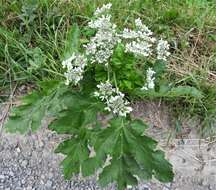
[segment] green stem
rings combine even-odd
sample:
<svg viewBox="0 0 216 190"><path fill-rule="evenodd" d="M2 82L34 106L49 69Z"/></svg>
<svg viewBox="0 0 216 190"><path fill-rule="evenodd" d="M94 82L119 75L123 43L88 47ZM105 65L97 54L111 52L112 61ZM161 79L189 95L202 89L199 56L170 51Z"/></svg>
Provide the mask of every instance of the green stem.
<svg viewBox="0 0 216 190"><path fill-rule="evenodd" d="M116 75L114 71L113 73L113 77L116 89L118 89L117 80L116 79Z"/></svg>
<svg viewBox="0 0 216 190"><path fill-rule="evenodd" d="M107 73L108 81L110 81L110 67L108 63L107 68Z"/></svg>

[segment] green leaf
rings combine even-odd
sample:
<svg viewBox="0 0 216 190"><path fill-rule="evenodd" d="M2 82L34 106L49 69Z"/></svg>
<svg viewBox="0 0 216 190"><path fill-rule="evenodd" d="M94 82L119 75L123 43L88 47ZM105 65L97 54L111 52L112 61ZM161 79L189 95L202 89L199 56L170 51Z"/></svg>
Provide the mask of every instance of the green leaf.
<svg viewBox="0 0 216 190"><path fill-rule="evenodd" d="M66 155L66 157L62 163L64 170L64 174L67 179L71 178L74 174L78 174L84 168L83 165L84 161L88 159L89 157L88 143L91 135L95 134L94 128L97 128L97 113L104 110L104 105L99 101L96 98L85 95L86 94L82 95L77 93L71 93L69 99L71 104L67 108L58 115L57 119L52 122L49 126L49 128L55 131L60 134L71 134L72 136L71 138L66 140L59 145L55 152L58 153L62 153Z"/></svg>
<svg viewBox="0 0 216 190"><path fill-rule="evenodd" d="M162 75L162 73L163 75L166 70L166 63L165 62L161 60L157 60L153 65L153 70L157 73L155 74L156 78L163 76Z"/></svg>
<svg viewBox="0 0 216 190"><path fill-rule="evenodd" d="M66 179L70 179L73 175L73 174L77 174L79 173L82 166L83 161L87 159L89 155L89 151L87 147L88 141L87 143L87 138L82 138L82 139L78 136L79 137L69 139L60 144L55 151L55 153L62 153L66 155L66 157L61 163L63 167L64 175Z"/></svg>
<svg viewBox="0 0 216 190"><path fill-rule="evenodd" d="M81 91L85 94L89 94L93 93L96 89L97 82L96 82L94 73L94 69L92 68L88 68L88 69L85 73L85 75L84 75L82 80L80 81Z"/></svg>
<svg viewBox="0 0 216 190"><path fill-rule="evenodd" d="M72 176L81 172L85 176L93 175L100 168L102 168L99 178L99 182L103 186L116 181L118 185L118 189L121 190L125 189L129 185L136 185L138 181L137 178L147 180L145 179L150 179L154 176L161 181L166 182L171 181L173 177L172 167L166 159L163 152L156 149L157 142L144 134L147 126L143 121L138 119L132 120L124 118L115 118L111 120L107 128L98 127L97 117L98 113L103 111L105 105L93 97L89 96L89 95L71 91L63 92L63 104L68 106L58 114L56 119L48 127L60 134L70 134L71 137L62 142L55 151L57 153L62 153L66 156L62 163L65 178L69 180ZM97 153L92 157L89 157L91 152L89 146ZM109 165L105 165L108 155L112 158Z"/></svg>
<svg viewBox="0 0 216 190"><path fill-rule="evenodd" d="M137 177L144 180L151 179L153 175L159 180L163 182L168 182L173 180L173 173L171 164L166 160L163 152L156 149L157 143L158 142L147 136L143 134L147 126L140 120L129 120L122 118L116 118L110 121L110 126L100 131L95 138L93 145L96 152L96 156L88 159L84 161L83 167L83 171L84 175L90 175L97 171L100 168L104 168L100 174L99 179L100 184L104 186L115 181L117 182L119 190L123 190L129 185L136 185L138 181L137 182ZM108 154L112 158L109 165L104 167L105 161Z"/></svg>
<svg viewBox="0 0 216 190"><path fill-rule="evenodd" d="M57 98L58 96L60 83L57 81L52 80L54 81L45 81L40 83L39 86L41 87L39 91L34 91L31 93L21 98L21 105L12 109L9 119L5 125L5 127L6 131L11 132L17 132L24 133L30 131L28 130L35 131L40 127L41 127L41 123L48 109L51 104L56 104L58 103ZM53 114L56 111L58 110L53 110Z"/></svg>
<svg viewBox="0 0 216 190"><path fill-rule="evenodd" d="M76 24L74 24L69 31L67 37L66 44L65 42L64 58L66 58L70 57L73 52L78 52L80 44L80 30L78 25Z"/></svg>
<svg viewBox="0 0 216 190"><path fill-rule="evenodd" d="M110 165L104 168L103 171L100 175L99 183L103 186L105 186L109 184L111 182L116 181L118 186L118 188L119 190L123 190L129 185L137 185L138 182L136 178L130 170L125 168L129 166L129 165L127 162L127 161L124 156L118 158L116 154L116 157L113 158ZM134 159L133 161L136 163L136 162ZM132 166L131 164L130 166ZM134 169L133 167L132 169ZM119 145L120 147L120 144Z"/></svg>
<svg viewBox="0 0 216 190"><path fill-rule="evenodd" d="M144 84L143 78L138 71L135 64L135 58L133 54L127 53L126 53L123 45L122 44L118 44L114 51L110 64L111 68L113 72L116 76L116 80L121 91L131 91L135 88L140 87Z"/></svg>
<svg viewBox="0 0 216 190"><path fill-rule="evenodd" d="M132 121L134 122L131 123L131 127L141 135L143 134L148 127L148 125L141 120L140 119L136 119Z"/></svg>
<svg viewBox="0 0 216 190"><path fill-rule="evenodd" d="M54 130L58 133L61 134L76 134L76 132L79 132L80 128L84 126L87 126L92 124L96 124L97 120L97 116L98 112L102 112L104 108L104 104L95 98L88 95L83 95L76 93L70 92L65 99L64 104L68 106L63 111L59 113L56 119L49 125L49 129Z"/></svg>
<svg viewBox="0 0 216 190"><path fill-rule="evenodd" d="M158 97L169 98L190 98L201 99L203 96L202 92L195 88L196 87L187 86L183 86L171 87L173 88L166 86L161 86L158 92L157 92L153 90L144 90L138 89L134 90L133 94L138 96L141 97L160 98Z"/></svg>
<svg viewBox="0 0 216 190"><path fill-rule="evenodd" d="M40 48L37 47L37 48L32 49L28 50L27 55L29 55L30 56L29 61L29 65L27 70L31 72L41 69L43 64L45 63L46 59L46 57Z"/></svg>
<svg viewBox="0 0 216 190"><path fill-rule="evenodd" d="M170 92L169 91L169 96L174 97L178 97L180 96L185 97L187 96L199 99L203 97L202 93L200 92L202 91L200 91L194 87L188 86L177 86L179 87L172 88Z"/></svg>
<svg viewBox="0 0 216 190"><path fill-rule="evenodd" d="M106 81L107 79L107 70L105 66L100 64L96 64L98 65L95 65L95 79L97 82Z"/></svg>
<svg viewBox="0 0 216 190"><path fill-rule="evenodd" d="M44 95L48 95L55 89L59 89L59 87L62 87L60 83L60 81L56 80L46 80L42 81L39 81L37 84L40 88L42 92Z"/></svg>

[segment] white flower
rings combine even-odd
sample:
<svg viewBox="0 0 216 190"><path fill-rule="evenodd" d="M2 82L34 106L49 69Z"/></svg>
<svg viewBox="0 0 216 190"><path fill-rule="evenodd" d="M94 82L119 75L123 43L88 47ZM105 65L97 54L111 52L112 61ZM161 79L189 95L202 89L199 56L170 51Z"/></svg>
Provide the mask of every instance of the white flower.
<svg viewBox="0 0 216 190"><path fill-rule="evenodd" d="M153 35L153 33L147 26L143 24L140 18L139 18L135 20L135 25L139 31L140 30L144 35L145 33L145 36L149 36Z"/></svg>
<svg viewBox="0 0 216 190"><path fill-rule="evenodd" d="M129 102L126 100L124 100L124 94L118 91L120 90L117 89L112 87L112 84L108 81L104 82L106 83L101 83L96 87L100 90L94 93L95 96L100 98L103 102L104 100L106 104L105 110L112 112L117 115L126 117L126 115L132 111L132 109L129 105Z"/></svg>
<svg viewBox="0 0 216 190"><path fill-rule="evenodd" d="M63 68L71 69L72 67L72 63L71 63L76 57L74 53L72 56L67 59L63 61L62 60L62 64Z"/></svg>
<svg viewBox="0 0 216 190"><path fill-rule="evenodd" d="M99 89L99 92L95 92L94 94L95 96L100 98L102 101L107 99L114 93L115 93L116 90L112 87L112 84L108 81L107 81L104 83L101 82L98 86L97 84L97 88Z"/></svg>
<svg viewBox="0 0 216 190"><path fill-rule="evenodd" d="M101 8L97 8L94 14L94 16L97 16L104 13L109 10L110 10L110 9L112 6L112 4L110 3L106 4L104 4Z"/></svg>
<svg viewBox="0 0 216 190"><path fill-rule="evenodd" d="M126 46L126 52L131 52L137 55L143 56L146 57L150 56L152 53L152 48L151 50L152 44L148 43L147 41L143 41L137 40L138 41L134 41L130 43L127 43Z"/></svg>
<svg viewBox="0 0 216 190"><path fill-rule="evenodd" d="M168 42L164 40L160 39L157 45L157 59L166 61L168 56L170 55L169 48L170 47Z"/></svg>
<svg viewBox="0 0 216 190"><path fill-rule="evenodd" d="M108 29L113 27L111 21L111 15L105 15L107 16L102 15L102 16L98 18L95 20L90 21L88 24L88 25L90 28L99 29Z"/></svg>
<svg viewBox="0 0 216 190"><path fill-rule="evenodd" d="M154 74L156 73L152 68L148 68L147 73L146 81L147 81L145 85L141 88L141 90L145 90L154 89L155 87L155 81L154 83L155 79Z"/></svg>
<svg viewBox="0 0 216 190"><path fill-rule="evenodd" d="M88 26L92 28L97 29L97 32L95 36L91 38L89 43L83 47L87 48L86 49L86 53L90 58L91 63L97 63L102 64L103 62L106 66L107 65L109 58L112 56L114 47L119 41L119 37L117 36L116 29L116 25L112 23L111 22L111 15L107 14L109 15L101 15L95 20L89 21ZM111 5L109 4L101 8L103 10L108 10ZM99 8L97 12L104 13Z"/></svg>
<svg viewBox="0 0 216 190"><path fill-rule="evenodd" d="M125 39L132 39L140 37L139 36L139 35L136 31L126 28L125 27L121 35L120 36Z"/></svg>
<svg viewBox="0 0 216 190"><path fill-rule="evenodd" d="M142 20L140 18L136 18L138 19L135 19L135 23L136 27L141 28L143 25Z"/></svg>
<svg viewBox="0 0 216 190"><path fill-rule="evenodd" d="M120 116L126 117L126 115L130 113L132 111L132 107L128 106L129 104L130 103L126 100L124 100L124 96L125 96L123 93L119 92L114 96L112 96L108 99L107 100L107 108L106 106L105 110L111 111L115 114L119 115Z"/></svg>
<svg viewBox="0 0 216 190"><path fill-rule="evenodd" d="M65 70L66 68L64 75L66 79L65 84L68 85L72 82L76 85L77 85L79 81L83 79L83 75L84 69L87 63L87 59L82 55L73 53L70 57L62 62L62 65Z"/></svg>
<svg viewBox="0 0 216 190"><path fill-rule="evenodd" d="M145 25L142 22L140 18L139 18L135 20L135 24L136 28L137 29L133 30L126 28L123 30L122 34L118 35L122 38L129 41L126 42L126 52L131 52L135 54L136 55L147 57L151 55L153 50L152 46L156 40L152 35L153 34L151 30Z"/></svg>
<svg viewBox="0 0 216 190"><path fill-rule="evenodd" d="M111 157L109 153L106 158L105 162L102 168L104 168L110 165L111 164L112 156Z"/></svg>
<svg viewBox="0 0 216 190"><path fill-rule="evenodd" d="M90 146L89 144L87 145L89 152L89 158L92 158L96 156L96 153L93 146Z"/></svg>

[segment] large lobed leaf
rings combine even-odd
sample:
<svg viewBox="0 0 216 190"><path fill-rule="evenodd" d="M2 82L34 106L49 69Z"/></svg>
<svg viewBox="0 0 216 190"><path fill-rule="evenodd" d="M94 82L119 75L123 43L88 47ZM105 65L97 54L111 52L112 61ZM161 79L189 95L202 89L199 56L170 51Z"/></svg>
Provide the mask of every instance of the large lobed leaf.
<svg viewBox="0 0 216 190"><path fill-rule="evenodd" d="M97 116L98 112L103 111L104 105L99 101L93 97L88 96L83 94L74 93L69 96L67 101L71 102L66 109L59 113L58 117L49 125L49 129L53 130L60 134L71 134L72 137L62 142L57 148L55 152L58 153L62 153L66 155L66 157L62 163L64 170L64 175L66 179L70 179L74 174L78 174L83 166L84 161L87 159L89 155L88 142L91 136L91 135L95 134L95 129L97 129L98 122L97 121Z"/></svg>
<svg viewBox="0 0 216 190"><path fill-rule="evenodd" d="M172 167L170 163L166 160L162 151L156 149L157 142L151 138L143 134L147 126L140 120L128 120L121 118L116 118L110 121L110 126L99 133L98 138L94 145L96 153L96 156L86 161L86 165L90 165L91 168L87 167L83 168L87 171L83 172L88 175L98 168L103 166L105 160L103 159L109 154L112 158L109 165L103 168L103 170L99 176L99 181L102 186L104 186L112 182L116 181L118 186L118 190L123 190L129 185L136 185L139 178L144 180L151 179L153 175L159 180L163 182L167 182L172 181L173 177ZM87 163L90 161L91 164Z"/></svg>
<svg viewBox="0 0 216 190"><path fill-rule="evenodd" d="M102 186L105 186L110 183L117 182L118 188L120 190L124 190L129 185L135 185L138 183L138 179L145 180L149 180L154 176L159 180L163 182L168 182L173 180L172 165L166 160L163 152L156 149L157 142L143 133L148 126L140 120L133 120L121 118L115 118L110 121L108 128L100 128L97 130L93 130L86 128L82 128L81 133L77 131L71 130L76 135L60 144L56 151L67 155L63 162L62 161L65 176L68 180L73 174L77 174L81 171L84 176L94 175L98 170L102 170L99 176L99 181ZM96 153L93 157L89 157L91 152L87 147L90 143ZM111 157L110 164L107 164L107 156ZM71 128L76 128L72 123Z"/></svg>
<svg viewBox="0 0 216 190"><path fill-rule="evenodd" d="M28 130L35 131L41 126L41 123L44 117L48 110L49 110L49 112L54 114L59 111L57 110L63 109L59 106L62 106L59 103L59 98L60 96L65 90L58 81L51 80L53 81L44 81L39 83L38 85L40 89L36 91L36 90L25 96L21 98L21 105L12 109L9 119L5 125L5 129L10 132L19 132L23 134L24 133L30 131ZM52 108L49 106L53 105Z"/></svg>
<svg viewBox="0 0 216 190"><path fill-rule="evenodd" d="M103 111L104 107L104 104L95 98L88 95L75 93L70 92L68 96L65 95L64 98L65 99L64 104L68 105L66 109L62 110L58 115L56 119L49 125L49 129L54 130L58 133L61 134L78 134L82 127L91 127L91 125L96 124L97 124L97 115L98 113Z"/></svg>

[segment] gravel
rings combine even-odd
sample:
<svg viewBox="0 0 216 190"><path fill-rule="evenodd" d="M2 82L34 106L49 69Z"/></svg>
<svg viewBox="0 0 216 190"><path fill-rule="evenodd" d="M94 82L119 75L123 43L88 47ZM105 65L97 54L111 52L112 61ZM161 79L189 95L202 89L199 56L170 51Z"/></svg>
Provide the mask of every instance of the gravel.
<svg viewBox="0 0 216 190"><path fill-rule="evenodd" d="M23 135L15 134L8 134L3 132L0 142L0 190L101 190L101 187L98 186L94 177L89 178L75 177L71 180L64 180L61 167L59 165L64 156L60 154L54 154L54 150L64 137L55 134L44 127L35 133ZM216 153L216 147L213 147L211 153L209 151L206 157L204 153L205 149L197 149L192 146L192 148L187 146L182 147L180 146L173 149L165 149L168 157L174 166L176 176L173 183L166 184L162 184L154 180L148 183L143 183L132 189L135 190L216 190L216 174L215 167L211 167L207 164L204 166L198 161L190 156L202 152L201 156L203 157L204 161L211 155L211 159L215 161ZM111 185L104 190L114 190L116 189L114 185ZM161 131L154 131L155 134L159 134ZM184 152L189 152L189 155L184 155Z"/></svg>
<svg viewBox="0 0 216 190"><path fill-rule="evenodd" d="M97 185L94 177L85 179L80 177L76 177L70 181L64 180L62 173L61 167L59 165L64 156L59 154L58 155L53 152L57 144L62 138L57 137L57 135L47 130L41 130L35 134L22 136L18 135L7 134L3 133L0 143L0 190L68 190L100 190L101 188ZM141 185L140 188L134 188L141 190L150 190L147 185ZM113 185L109 187L108 186L107 190L114 190L115 186Z"/></svg>
<svg viewBox="0 0 216 190"><path fill-rule="evenodd" d="M40 130L35 134L22 136L20 135L3 134L0 144L0 190L72 190L100 190L101 188L97 185L94 177L85 179L80 177L76 177L69 181L64 180L61 168L59 165L64 156L60 154L54 154L54 150L56 146L61 140L62 138L47 130ZM174 183L164 184L154 181L150 183L142 184L132 190L215 190L216 188L215 178L209 178L208 176L209 181L207 181L202 178L196 177L192 178L192 176L188 177L185 175L191 173L184 173L184 169L181 169L182 173L178 171ZM105 189L108 190L114 190L116 186L112 185ZM179 162L179 160L176 160L171 156L174 163ZM42 140L44 146L40 146ZM181 163L185 164L185 161Z"/></svg>

